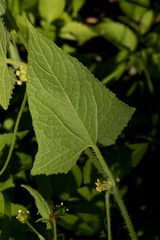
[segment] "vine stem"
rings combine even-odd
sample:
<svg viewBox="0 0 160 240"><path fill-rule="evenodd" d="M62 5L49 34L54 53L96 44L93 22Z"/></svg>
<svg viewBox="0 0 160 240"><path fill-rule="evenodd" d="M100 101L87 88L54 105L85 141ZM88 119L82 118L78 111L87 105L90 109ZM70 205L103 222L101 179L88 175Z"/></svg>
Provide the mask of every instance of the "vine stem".
<svg viewBox="0 0 160 240"><path fill-rule="evenodd" d="M8 155L7 159L3 167L0 172L0 175L2 175L6 168L11 158L11 157L14 147L16 140L16 135L18 128L20 120L21 117L27 100L27 93L25 92L24 98L19 112L18 115L15 126L13 134L13 138L12 141Z"/></svg>
<svg viewBox="0 0 160 240"><path fill-rule="evenodd" d="M27 69L27 64L23 62L17 60L11 59L6 59L7 64L11 64L15 65L22 66L26 69Z"/></svg>
<svg viewBox="0 0 160 240"><path fill-rule="evenodd" d="M110 204L109 200L110 196L110 191L106 191L105 193L105 197L106 211L107 220L108 234L108 240L112 240L111 229L111 223L110 208Z"/></svg>
<svg viewBox="0 0 160 240"><path fill-rule="evenodd" d="M128 228L128 230L130 234L132 240L138 240L133 226L128 213L126 208L124 204L120 193L115 180L108 166L100 152L96 145L95 145L92 147L99 161L107 175L110 180L112 184L112 193L114 196L116 200L121 212L125 222Z"/></svg>

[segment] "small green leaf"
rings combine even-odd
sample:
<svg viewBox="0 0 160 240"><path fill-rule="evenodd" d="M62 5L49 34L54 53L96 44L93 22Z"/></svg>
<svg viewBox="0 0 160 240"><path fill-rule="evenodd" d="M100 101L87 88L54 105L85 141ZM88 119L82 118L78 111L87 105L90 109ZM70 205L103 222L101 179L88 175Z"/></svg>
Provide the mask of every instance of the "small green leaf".
<svg viewBox="0 0 160 240"><path fill-rule="evenodd" d="M39 0L39 3L38 8L40 16L50 23L59 17L63 10L64 10L65 4L65 0Z"/></svg>
<svg viewBox="0 0 160 240"><path fill-rule="evenodd" d="M121 49L122 47L131 50L129 51L134 51L136 48L138 43L137 38L133 31L128 27L126 25L119 22L115 22L110 20L111 19L105 19L105 22L104 22L97 24L97 28L100 32L107 40L112 42L114 44Z"/></svg>
<svg viewBox="0 0 160 240"><path fill-rule="evenodd" d="M51 214L51 210L49 205L48 204L41 195L38 191L30 187L25 185L20 185L23 187L28 190L30 194L34 197L36 206L37 206L38 211L41 215L41 216L47 220L49 220L49 215Z"/></svg>
<svg viewBox="0 0 160 240"><path fill-rule="evenodd" d="M155 15L154 16L154 11L150 9L151 10L146 11L143 15L142 20L141 18L140 33L142 34L146 34L148 32L152 25L154 21Z"/></svg>
<svg viewBox="0 0 160 240"><path fill-rule="evenodd" d="M115 178L120 178L120 180L130 172L133 168L137 166L140 161L147 150L148 148L148 143L141 143L137 144L128 144L121 146L108 150L104 153L104 156L107 160L107 162Z"/></svg>
<svg viewBox="0 0 160 240"><path fill-rule="evenodd" d="M8 199L7 195L0 193L0 205L1 205L5 204L4 205L3 220L1 228L1 234L0 239L3 240L8 240L10 237L11 221L11 204L9 198ZM1 216L1 212L0 214Z"/></svg>
<svg viewBox="0 0 160 240"><path fill-rule="evenodd" d="M27 90L29 107L31 114L39 148L31 173L34 175L39 174L67 173L76 162L82 151L88 147L94 147L97 141L105 145L110 145L114 143L120 133L126 125L135 110L117 99L115 95L110 91L101 83L76 59L66 54L51 41L40 34L29 24L29 41L27 81Z"/></svg>
<svg viewBox="0 0 160 240"><path fill-rule="evenodd" d="M10 38L11 36L4 24L1 18L0 19L0 87L0 105L6 110L7 110L11 96L14 85L16 80L12 71L8 67L6 61L7 54L7 50L9 46Z"/></svg>
<svg viewBox="0 0 160 240"><path fill-rule="evenodd" d="M82 180L82 174L79 167L76 165L74 165L71 170L71 171L68 172L68 174L63 174L53 175L52 177L53 187L53 191L55 195L63 201L69 200L68 199L76 189L80 187ZM62 187L59 187L60 186Z"/></svg>
<svg viewBox="0 0 160 240"><path fill-rule="evenodd" d="M84 4L85 2L85 0L72 0L72 3L73 13L72 13L74 17L78 15L77 14Z"/></svg>
<svg viewBox="0 0 160 240"><path fill-rule="evenodd" d="M68 214L64 215L64 216L57 219L57 223L63 227L70 230L78 233L78 235L93 235L94 233L94 232L89 226L87 223L83 222L83 220L79 219L81 218L77 216L72 214Z"/></svg>
<svg viewBox="0 0 160 240"><path fill-rule="evenodd" d="M0 151L6 146L4 145L10 146L11 143L13 138L13 133L7 133L9 134L5 133L1 135L0 133ZM17 132L16 136L20 139L22 139L28 132L28 130L20 132Z"/></svg>
<svg viewBox="0 0 160 240"><path fill-rule="evenodd" d="M119 5L122 11L133 20L138 23L141 19L143 15L147 9L150 5L150 0L134 0L132 1L119 1Z"/></svg>
<svg viewBox="0 0 160 240"><path fill-rule="evenodd" d="M95 37L99 36L99 34L86 25L85 25L80 22L72 21L63 26L60 31L59 36L62 38L72 40L80 41L84 42L89 40Z"/></svg>
<svg viewBox="0 0 160 240"><path fill-rule="evenodd" d="M10 188L14 188L15 186L13 179L13 176L9 176L11 177L9 178L4 181L0 182L0 192L4 191L5 190Z"/></svg>

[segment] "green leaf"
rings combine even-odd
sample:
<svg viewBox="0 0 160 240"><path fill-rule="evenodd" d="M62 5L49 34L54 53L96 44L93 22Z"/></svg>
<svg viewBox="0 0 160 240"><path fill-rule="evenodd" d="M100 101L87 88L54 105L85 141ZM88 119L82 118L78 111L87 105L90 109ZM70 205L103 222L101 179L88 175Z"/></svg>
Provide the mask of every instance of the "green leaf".
<svg viewBox="0 0 160 240"><path fill-rule="evenodd" d="M1 18L0 19L0 87L0 105L6 110L7 110L9 103L9 101L11 97L12 91L14 87L15 80L16 80L12 71L8 67L6 62L7 50L9 46L10 38L10 34L4 25L4 24Z"/></svg>
<svg viewBox="0 0 160 240"><path fill-rule="evenodd" d="M71 171L68 172L68 174L63 174L53 175L52 177L53 187L53 191L55 195L59 198L64 201L68 200L68 199L76 189L80 187L82 180L82 174L79 167L76 165L74 165L71 170Z"/></svg>
<svg viewBox="0 0 160 240"><path fill-rule="evenodd" d="M28 190L30 194L34 197L36 206L37 206L38 211L41 215L41 216L47 220L49 220L49 214L51 214L51 210L49 205L48 204L38 191L30 187L25 185L20 185L23 187Z"/></svg>
<svg viewBox="0 0 160 240"><path fill-rule="evenodd" d="M65 7L65 0L39 0L39 3L38 8L40 16L50 23L54 20L58 18L64 9Z"/></svg>
<svg viewBox="0 0 160 240"><path fill-rule="evenodd" d="M51 41L40 34L29 24L29 39L27 89L29 107L31 114L39 148L31 173L34 175L39 174L50 174L62 172L67 173L76 162L82 151L88 147L94 147L97 141L105 145L110 145L114 143L118 136L129 120L135 109L128 106L117 99L115 95L111 92L101 83L76 59L66 54Z"/></svg>
<svg viewBox="0 0 160 240"><path fill-rule="evenodd" d="M20 210L24 212L27 212L29 210L27 208L22 205L13 203L11 203L11 210L12 216L17 216L18 215L18 211Z"/></svg>
<svg viewBox="0 0 160 240"><path fill-rule="evenodd" d="M78 235L93 235L94 233L94 232L89 226L87 223L83 222L83 220L79 219L81 218L77 216L72 214L66 214L62 217L60 217L57 219L57 223L63 227L72 231L77 232Z"/></svg>
<svg viewBox="0 0 160 240"><path fill-rule="evenodd" d="M84 42L89 40L95 37L99 36L99 34L86 25L80 22L72 21L63 26L60 31L59 36L62 38L71 40L80 41Z"/></svg>
<svg viewBox="0 0 160 240"><path fill-rule="evenodd" d="M142 34L146 34L149 30L151 27L153 23L155 18L154 11L150 9L151 10L146 11L143 15L142 19L141 20L140 29L140 33Z"/></svg>
<svg viewBox="0 0 160 240"><path fill-rule="evenodd" d="M143 15L147 9L150 5L150 0L133 0L132 2L126 1L120 1L119 4L120 7L123 12L133 20L136 22L140 22Z"/></svg>
<svg viewBox="0 0 160 240"><path fill-rule="evenodd" d="M130 28L123 24L119 22L115 22L108 19L105 19L105 22L104 22L97 24L97 28L100 32L106 39L114 44L119 48L125 48L131 50L129 51L134 51L136 48L138 43L137 38L133 31Z"/></svg>
<svg viewBox="0 0 160 240"><path fill-rule="evenodd" d="M13 133L7 133L9 134L5 133L1 135L0 133L0 151L7 145L8 147L11 143L13 138ZM27 131L17 132L16 136L21 140L28 132L28 130L25 130Z"/></svg>
<svg viewBox="0 0 160 240"><path fill-rule="evenodd" d="M148 143L140 143L138 144L127 144L108 150L104 153L104 156L107 160L107 162L115 178L119 178L121 179L129 173L133 168L137 166L140 161L147 150L148 148Z"/></svg>
<svg viewBox="0 0 160 240"><path fill-rule="evenodd" d="M4 204L3 216L3 220L1 230L1 234L0 239L3 240L9 240L10 236L11 222L11 204L9 198L8 199L7 195L0 193L0 205L3 205ZM1 212L0 214L1 216Z"/></svg>
<svg viewBox="0 0 160 240"><path fill-rule="evenodd" d="M85 0L72 0L72 3L73 13L72 13L74 17L76 17L80 9L81 9L85 2Z"/></svg>
<svg viewBox="0 0 160 240"><path fill-rule="evenodd" d="M13 178L11 175L10 178L9 178L4 181L0 182L0 192L1 192L7 189L15 187L14 180L13 182Z"/></svg>

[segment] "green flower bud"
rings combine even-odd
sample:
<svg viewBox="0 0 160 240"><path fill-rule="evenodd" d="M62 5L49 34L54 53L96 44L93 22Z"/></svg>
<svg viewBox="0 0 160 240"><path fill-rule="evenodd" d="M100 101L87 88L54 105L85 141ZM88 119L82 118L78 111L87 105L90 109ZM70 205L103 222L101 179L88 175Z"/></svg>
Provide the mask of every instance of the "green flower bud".
<svg viewBox="0 0 160 240"><path fill-rule="evenodd" d="M21 80L17 80L17 85L22 85L22 81Z"/></svg>
<svg viewBox="0 0 160 240"><path fill-rule="evenodd" d="M25 212L22 212L21 210L17 211L19 212L18 216L16 217L21 223L25 224L26 223L27 224L30 217L30 215L29 211Z"/></svg>
<svg viewBox="0 0 160 240"><path fill-rule="evenodd" d="M21 66L20 69L20 73L26 75L27 73L27 69L25 69L25 68Z"/></svg>
<svg viewBox="0 0 160 240"><path fill-rule="evenodd" d="M16 73L17 76L21 76L19 75L21 74L19 70L17 70Z"/></svg>
<svg viewBox="0 0 160 240"><path fill-rule="evenodd" d="M22 74L20 75L20 79L22 82L26 82L27 81L26 74Z"/></svg>

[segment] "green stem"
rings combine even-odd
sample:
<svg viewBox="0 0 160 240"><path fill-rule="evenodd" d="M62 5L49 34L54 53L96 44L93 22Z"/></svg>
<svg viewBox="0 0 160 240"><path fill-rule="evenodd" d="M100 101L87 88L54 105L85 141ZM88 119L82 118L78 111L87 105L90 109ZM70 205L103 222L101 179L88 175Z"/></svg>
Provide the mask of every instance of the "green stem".
<svg viewBox="0 0 160 240"><path fill-rule="evenodd" d="M27 64L23 62L17 60L11 59L6 59L6 61L8 64L19 65L17 66L22 66L27 69Z"/></svg>
<svg viewBox="0 0 160 240"><path fill-rule="evenodd" d="M32 225L28 222L26 223L30 228L31 229L38 235L39 239L44 240L46 240L41 236L43 235L40 235Z"/></svg>
<svg viewBox="0 0 160 240"><path fill-rule="evenodd" d="M99 161L107 175L110 180L112 184L112 193L114 196L116 200L121 212L127 226L132 240L137 240L137 237L133 226L128 213L126 208L124 204L120 193L115 180L112 174L112 173L109 168L103 157L98 149L96 145L93 148L94 151L96 155L99 160Z"/></svg>
<svg viewBox="0 0 160 240"><path fill-rule="evenodd" d="M106 211L107 219L108 233L108 240L112 240L111 229L111 222L110 209L110 205L109 201L110 195L110 191L106 191L105 193L105 197Z"/></svg>
<svg viewBox="0 0 160 240"><path fill-rule="evenodd" d="M104 171L102 166L99 162L95 155L91 150L92 149L89 148L85 149L85 153L86 153L91 161L96 167L98 169L99 173L101 173L104 179L107 179L108 176L107 175L105 171Z"/></svg>
<svg viewBox="0 0 160 240"><path fill-rule="evenodd" d="M120 193L118 188L116 187L113 192L113 194L116 200L121 212L127 226L132 240L138 240L137 236L136 235L135 231L129 216L126 208L124 204Z"/></svg>
<svg viewBox="0 0 160 240"><path fill-rule="evenodd" d="M28 44L27 41L27 40L22 33L16 23L13 17L8 8L6 3L2 0L0 0L0 9L2 13L2 14L6 14L9 22L10 22L13 28L17 33L19 37L23 43L26 49L27 49Z"/></svg>
<svg viewBox="0 0 160 240"><path fill-rule="evenodd" d="M100 152L96 145L93 147L93 149L98 159L97 161L99 160L100 163L103 169L103 170L111 181L112 183L113 188L116 187L116 182L112 174L112 173L109 168L103 157Z"/></svg>
<svg viewBox="0 0 160 240"><path fill-rule="evenodd" d="M53 217L52 222L54 224L51 224L53 228L54 238L54 240L57 240L57 232L56 223L56 219L54 218Z"/></svg>
<svg viewBox="0 0 160 240"><path fill-rule="evenodd" d="M3 174L3 173L5 170L11 158L11 157L14 147L16 140L16 135L18 128L20 120L21 117L27 100L27 93L25 93L23 101L19 112L18 115L15 126L13 134L13 138L12 141L8 155L7 159L3 167L0 172L0 175Z"/></svg>

